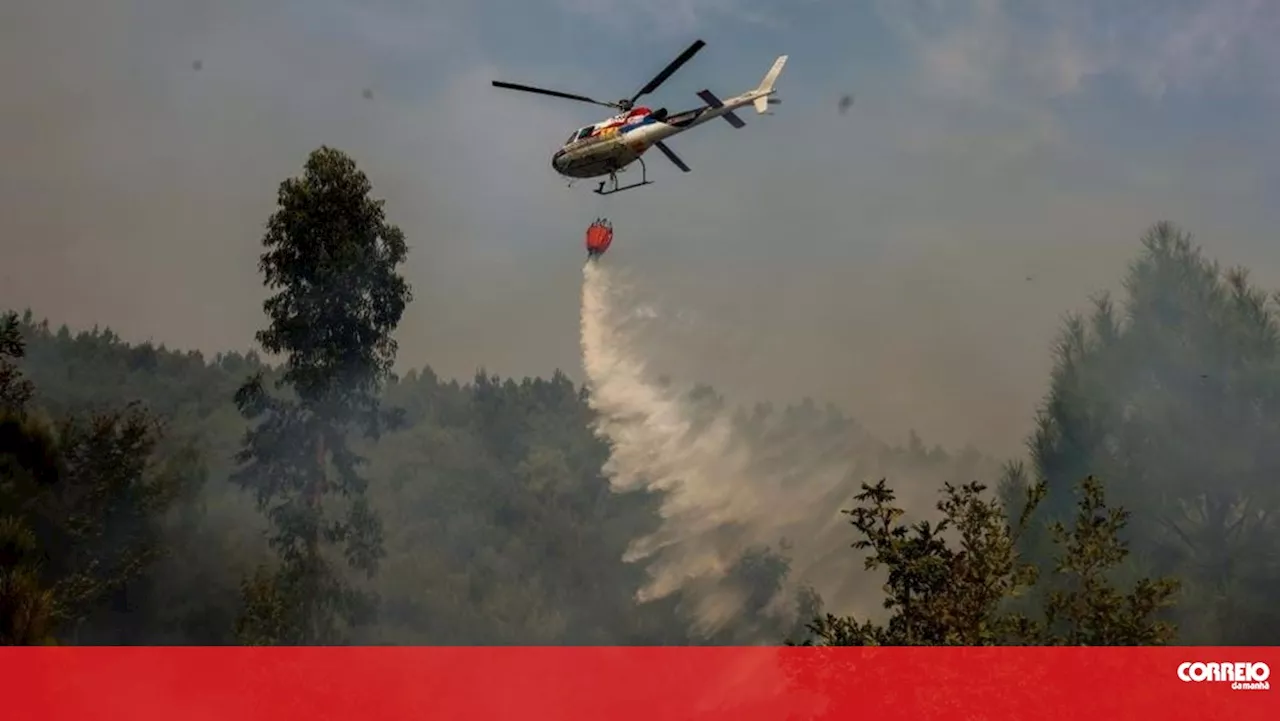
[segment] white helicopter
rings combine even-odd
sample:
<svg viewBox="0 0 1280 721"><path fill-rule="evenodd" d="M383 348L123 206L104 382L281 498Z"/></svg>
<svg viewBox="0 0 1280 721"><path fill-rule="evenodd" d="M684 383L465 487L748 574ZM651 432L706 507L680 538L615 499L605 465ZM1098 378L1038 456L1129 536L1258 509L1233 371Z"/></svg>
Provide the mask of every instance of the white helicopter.
<svg viewBox="0 0 1280 721"><path fill-rule="evenodd" d="M672 115L664 107L657 110L635 106L635 100L655 90L705 45L705 41L697 40L631 98L610 102L599 101L589 97L493 80L493 86L565 98L620 109L620 113L608 119L575 131L552 159L552 167L560 174L574 180L608 175L609 181L602 180L593 192L605 195L649 184L642 155L651 147L656 147L682 171L690 173L690 168L664 143L664 139L716 118L722 118L735 128L744 127L744 123L734 110L752 103L758 114L767 114L768 106L782 102L774 96L774 85L787 60L787 55L779 56L756 88L724 101L705 89L697 93L706 106ZM641 182L619 187L617 174L637 160L642 166ZM613 187L604 189L610 180Z"/></svg>

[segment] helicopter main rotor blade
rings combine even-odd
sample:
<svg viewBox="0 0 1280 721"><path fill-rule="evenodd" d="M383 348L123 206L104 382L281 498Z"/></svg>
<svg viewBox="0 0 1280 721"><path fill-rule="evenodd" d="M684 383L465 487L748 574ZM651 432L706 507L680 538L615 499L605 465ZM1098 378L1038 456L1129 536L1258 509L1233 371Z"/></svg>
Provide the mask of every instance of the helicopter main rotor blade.
<svg viewBox="0 0 1280 721"><path fill-rule="evenodd" d="M492 81L493 86L506 89L510 89L556 97L580 101L607 107L617 107L616 103L605 102L596 100L586 96L567 93L536 87L498 81Z"/></svg>
<svg viewBox="0 0 1280 721"><path fill-rule="evenodd" d="M630 103L634 103L640 97L654 91L685 63L707 44L699 38L630 99Z"/></svg>

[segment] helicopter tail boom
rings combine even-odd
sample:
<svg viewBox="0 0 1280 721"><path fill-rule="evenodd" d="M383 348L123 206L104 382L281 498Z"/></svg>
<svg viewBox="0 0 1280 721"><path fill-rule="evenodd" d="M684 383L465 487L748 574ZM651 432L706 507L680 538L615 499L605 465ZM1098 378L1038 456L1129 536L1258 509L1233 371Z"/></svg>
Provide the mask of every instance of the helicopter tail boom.
<svg viewBox="0 0 1280 721"><path fill-rule="evenodd" d="M698 96L706 103L709 108L716 109L723 108L724 103L707 88L698 92ZM732 109L724 109L720 116L735 128L743 128L745 124L738 115L735 114Z"/></svg>

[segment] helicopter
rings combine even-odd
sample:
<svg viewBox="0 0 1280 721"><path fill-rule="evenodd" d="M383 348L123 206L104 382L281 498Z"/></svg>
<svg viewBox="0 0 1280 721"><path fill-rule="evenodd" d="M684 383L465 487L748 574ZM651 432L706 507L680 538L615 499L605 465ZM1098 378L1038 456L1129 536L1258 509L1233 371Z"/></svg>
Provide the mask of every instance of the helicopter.
<svg viewBox="0 0 1280 721"><path fill-rule="evenodd" d="M779 56L757 87L724 101L705 88L697 93L704 106L671 115L665 107L655 110L634 105L638 99L654 91L677 70L706 45L700 38L631 97L612 102L600 101L586 96L494 80L492 86L569 99L617 109L619 113L605 120L576 130L552 157L551 164L556 173L571 179L570 184L579 179L607 176L593 192L606 195L650 184L642 155L654 146L683 172L690 172L689 166L673 152L663 140L716 118L722 118L736 129L746 125L734 111L749 104L760 114L770 114L767 107L782 102L774 97L776 81L788 59L787 55ZM619 186L618 174L634 162L640 163L642 176L640 182Z"/></svg>

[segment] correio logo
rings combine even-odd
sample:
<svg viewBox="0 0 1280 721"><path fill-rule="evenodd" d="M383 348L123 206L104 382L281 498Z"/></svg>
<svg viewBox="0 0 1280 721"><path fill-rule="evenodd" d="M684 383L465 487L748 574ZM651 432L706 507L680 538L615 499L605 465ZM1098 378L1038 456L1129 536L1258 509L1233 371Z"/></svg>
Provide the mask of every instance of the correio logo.
<svg viewBox="0 0 1280 721"><path fill-rule="evenodd" d="M1236 662L1232 663L1218 662L1184 662L1176 669L1180 681L1192 683L1207 682L1230 683L1233 690L1269 690L1269 680L1270 670L1268 664L1261 662Z"/></svg>

